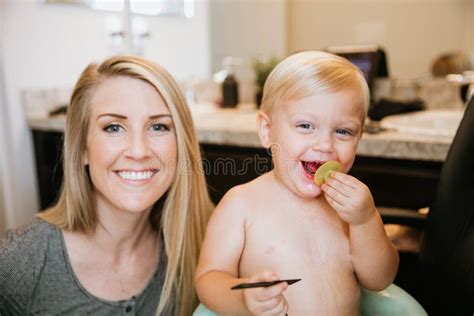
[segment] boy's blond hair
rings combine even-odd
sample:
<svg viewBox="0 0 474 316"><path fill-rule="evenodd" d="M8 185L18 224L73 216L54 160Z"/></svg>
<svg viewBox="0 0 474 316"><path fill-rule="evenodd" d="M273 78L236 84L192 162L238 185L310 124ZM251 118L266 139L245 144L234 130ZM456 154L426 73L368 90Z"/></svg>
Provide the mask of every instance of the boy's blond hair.
<svg viewBox="0 0 474 316"><path fill-rule="evenodd" d="M261 110L267 114L271 114L274 107L279 104L289 101L295 101L324 92L336 92L351 88L359 91L360 98L360 102L363 108L363 114L362 121L364 121L370 102L370 92L366 81L360 69L345 58L330 53L319 51L306 51L291 55L278 64L270 74L266 81L264 86Z"/></svg>

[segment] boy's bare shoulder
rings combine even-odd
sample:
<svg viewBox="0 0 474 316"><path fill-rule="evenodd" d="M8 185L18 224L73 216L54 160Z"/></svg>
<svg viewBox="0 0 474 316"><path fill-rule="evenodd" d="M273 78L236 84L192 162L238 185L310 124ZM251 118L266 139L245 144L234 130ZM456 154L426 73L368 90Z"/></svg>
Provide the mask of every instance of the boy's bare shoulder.
<svg viewBox="0 0 474 316"><path fill-rule="evenodd" d="M251 181L234 187L225 194L230 199L237 200L238 202L253 205L255 204L255 202L265 197L268 192L268 188L270 185L270 174L264 174Z"/></svg>
<svg viewBox="0 0 474 316"><path fill-rule="evenodd" d="M265 199L267 182L269 181L268 174L264 174L251 181L244 184L238 185L230 189L224 196L218 204L215 211L223 212L238 212L240 213L250 211L259 205L259 201L264 201Z"/></svg>

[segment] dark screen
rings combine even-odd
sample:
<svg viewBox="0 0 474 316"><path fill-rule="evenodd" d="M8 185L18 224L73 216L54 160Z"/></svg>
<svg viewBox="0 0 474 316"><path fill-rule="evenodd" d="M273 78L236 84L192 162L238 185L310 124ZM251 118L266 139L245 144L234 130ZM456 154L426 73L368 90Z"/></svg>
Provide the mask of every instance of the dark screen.
<svg viewBox="0 0 474 316"><path fill-rule="evenodd" d="M362 71L367 82L370 88L371 88L375 73L374 69L376 60L376 53L370 52L357 52L352 53L343 53L337 54L349 60L355 65Z"/></svg>
<svg viewBox="0 0 474 316"><path fill-rule="evenodd" d="M370 56L350 56L346 57L348 59L354 64L362 71L367 82L370 83L370 78L372 71L373 64L372 63L372 58L370 58Z"/></svg>

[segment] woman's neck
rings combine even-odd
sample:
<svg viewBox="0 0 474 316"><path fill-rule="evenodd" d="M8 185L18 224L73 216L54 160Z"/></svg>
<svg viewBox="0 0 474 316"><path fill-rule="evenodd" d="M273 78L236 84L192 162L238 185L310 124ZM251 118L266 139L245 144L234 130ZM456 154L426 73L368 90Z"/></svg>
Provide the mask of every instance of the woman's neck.
<svg viewBox="0 0 474 316"><path fill-rule="evenodd" d="M98 246L108 252L119 256L125 254L125 255L139 251L148 245L157 246L158 236L156 232L152 227L149 220L151 210L143 211L138 213L134 213L117 210L113 210L105 208L97 208L98 223L94 232L91 237Z"/></svg>

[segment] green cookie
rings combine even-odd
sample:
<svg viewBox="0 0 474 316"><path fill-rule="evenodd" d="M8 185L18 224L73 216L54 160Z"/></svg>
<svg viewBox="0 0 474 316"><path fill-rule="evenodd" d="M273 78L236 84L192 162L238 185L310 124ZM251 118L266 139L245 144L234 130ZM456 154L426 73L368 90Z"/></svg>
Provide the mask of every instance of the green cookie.
<svg viewBox="0 0 474 316"><path fill-rule="evenodd" d="M320 186L327 181L326 180L329 175L331 171L335 171L339 172L342 168L341 164L337 161L328 161L319 167L314 175L314 182L319 186Z"/></svg>

